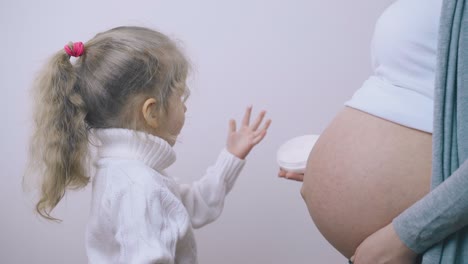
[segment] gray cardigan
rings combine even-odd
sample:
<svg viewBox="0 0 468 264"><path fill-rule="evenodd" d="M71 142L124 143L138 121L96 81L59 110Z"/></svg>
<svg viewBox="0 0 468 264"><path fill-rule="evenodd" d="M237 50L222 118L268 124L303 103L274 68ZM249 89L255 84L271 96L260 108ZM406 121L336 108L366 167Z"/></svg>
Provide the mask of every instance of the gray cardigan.
<svg viewBox="0 0 468 264"><path fill-rule="evenodd" d="M394 227L401 240L410 248L418 253L424 253L422 264L449 264L468 263L468 133L468 0L444 0L441 17L439 33L438 56L434 101L433 161L432 176L432 191L393 220Z"/></svg>

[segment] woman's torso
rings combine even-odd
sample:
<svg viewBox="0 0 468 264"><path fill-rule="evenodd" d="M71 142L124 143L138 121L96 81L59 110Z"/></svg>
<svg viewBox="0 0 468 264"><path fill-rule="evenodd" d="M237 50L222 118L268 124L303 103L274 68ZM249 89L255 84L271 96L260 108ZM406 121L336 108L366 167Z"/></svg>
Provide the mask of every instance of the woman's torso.
<svg viewBox="0 0 468 264"><path fill-rule="evenodd" d="M346 107L338 114L323 133L310 154L301 191L312 218L320 231L328 241L344 255L350 257L361 242L370 235L391 222L393 218L427 193L430 189L431 163L433 94L435 77L438 17L442 0L400 0L391 5L382 15L377 24L373 41L373 59L374 73L352 99L346 103Z"/></svg>
<svg viewBox="0 0 468 264"><path fill-rule="evenodd" d="M346 257L350 257L361 242L367 237L379 229L390 223L393 218L427 193L430 189L431 157L432 138L431 134L405 127L351 108L345 108L333 121L320 137L309 157L303 185L301 192L308 207L311 216L320 231L328 241Z"/></svg>

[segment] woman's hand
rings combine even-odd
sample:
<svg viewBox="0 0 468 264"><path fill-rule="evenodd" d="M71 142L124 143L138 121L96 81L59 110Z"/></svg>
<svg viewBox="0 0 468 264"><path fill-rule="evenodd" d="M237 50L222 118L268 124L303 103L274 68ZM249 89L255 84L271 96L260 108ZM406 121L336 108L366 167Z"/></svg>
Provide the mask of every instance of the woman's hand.
<svg viewBox="0 0 468 264"><path fill-rule="evenodd" d="M245 159L254 146L263 140L271 123L270 119L265 122L260 130L260 127L267 111L262 111L257 117L253 123L254 124L250 124L250 119L252 110L252 106L247 108L240 128L236 132L236 124L235 120L231 119L229 123L229 131L227 141L227 150L232 154L241 159Z"/></svg>
<svg viewBox="0 0 468 264"><path fill-rule="evenodd" d="M360 244L351 260L355 264L407 264L412 264L416 263L418 255L410 249L400 240L393 227L392 222L390 224L379 230L367 238Z"/></svg>
<svg viewBox="0 0 468 264"><path fill-rule="evenodd" d="M284 169L280 168L280 170L278 174L279 177L292 180L298 181L302 182L304 177L304 174L302 173L298 173L286 171Z"/></svg>

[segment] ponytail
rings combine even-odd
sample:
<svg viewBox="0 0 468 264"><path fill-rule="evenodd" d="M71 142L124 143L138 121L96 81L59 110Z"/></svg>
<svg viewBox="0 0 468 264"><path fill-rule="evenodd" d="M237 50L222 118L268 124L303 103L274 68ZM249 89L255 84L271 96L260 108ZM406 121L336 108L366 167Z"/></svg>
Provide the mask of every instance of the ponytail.
<svg viewBox="0 0 468 264"><path fill-rule="evenodd" d="M68 54L63 50L54 55L37 80L34 87L36 104L34 111L35 128L31 144L31 166L30 171L40 176L40 198L36 206L36 211L43 217L49 220L61 221L51 216L51 212L63 197L67 188L78 189L86 186L90 179L86 174L86 159L88 147L88 129L85 121L86 113L85 104L76 86L77 77L73 66L70 61Z"/></svg>

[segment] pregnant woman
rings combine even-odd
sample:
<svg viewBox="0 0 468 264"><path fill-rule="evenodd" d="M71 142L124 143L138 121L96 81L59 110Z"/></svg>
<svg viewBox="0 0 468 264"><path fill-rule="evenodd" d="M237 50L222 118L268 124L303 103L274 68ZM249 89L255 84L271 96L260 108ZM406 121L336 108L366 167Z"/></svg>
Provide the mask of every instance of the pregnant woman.
<svg viewBox="0 0 468 264"><path fill-rule="evenodd" d="M438 31L442 0L398 0L388 7L377 22L372 43L372 54L373 74L354 95L323 133L310 154L304 178L301 192L314 222L325 238L340 252L348 258L354 255L357 248L367 237L391 223L394 218L421 198L430 191L432 146L433 106ZM281 171L279 176L285 176L285 172Z"/></svg>

